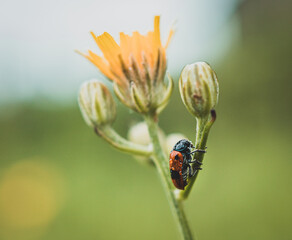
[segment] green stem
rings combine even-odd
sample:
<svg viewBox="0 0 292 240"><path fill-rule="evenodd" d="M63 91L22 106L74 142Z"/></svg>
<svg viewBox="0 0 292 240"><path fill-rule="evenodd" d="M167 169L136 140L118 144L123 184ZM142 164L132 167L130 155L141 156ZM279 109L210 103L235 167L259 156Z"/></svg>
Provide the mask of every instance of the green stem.
<svg viewBox="0 0 292 240"><path fill-rule="evenodd" d="M204 150L206 147L207 140L208 138L209 132L213 124L216 119L216 114L215 110L211 110L211 120L207 122L207 119L197 119L197 127L195 148ZM192 188L196 180L199 173L200 172L194 168L201 166L199 165L193 164L192 167L193 167L193 171L196 171L193 177L189 179L188 185L186 186L185 190L180 192L178 195L178 199L182 200L186 199L189 195ZM205 154L201 152L196 152L194 155L193 159L195 159L199 162L202 163Z"/></svg>
<svg viewBox="0 0 292 240"><path fill-rule="evenodd" d="M114 147L121 151L129 153L134 155L147 156L151 156L152 152L152 147L151 145L147 146L139 145L141 144L136 144L132 142L127 140L119 135L111 126L104 126L99 128L95 128L95 132L110 144Z"/></svg>
<svg viewBox="0 0 292 240"><path fill-rule="evenodd" d="M158 137L158 128L157 124L151 116L145 116L145 120L147 124L150 137L152 141L153 147L153 154L154 162L157 168L163 187L165 191L174 217L184 240L190 240L194 239L187 221L183 208L182 202L176 198L175 193L173 189L173 185L169 173L166 158L162 147Z"/></svg>

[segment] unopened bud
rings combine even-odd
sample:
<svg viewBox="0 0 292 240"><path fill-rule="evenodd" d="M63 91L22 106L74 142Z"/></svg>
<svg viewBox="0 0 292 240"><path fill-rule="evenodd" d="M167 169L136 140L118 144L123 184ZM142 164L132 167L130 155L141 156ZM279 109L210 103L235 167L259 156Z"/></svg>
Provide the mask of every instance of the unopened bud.
<svg viewBox="0 0 292 240"><path fill-rule="evenodd" d="M106 86L100 82L94 80L90 81L84 83L81 87L79 95L79 105L84 119L87 124L92 127L96 127L108 124L112 124L116 117L116 107L115 102L110 92Z"/></svg>
<svg viewBox="0 0 292 240"><path fill-rule="evenodd" d="M128 134L128 139L133 142L139 144L143 145L147 145L151 143L151 141L148 130L147 124L144 122L140 122L130 128ZM161 142L163 142L165 141L165 137L164 132L160 129L159 128L158 135L158 136Z"/></svg>
<svg viewBox="0 0 292 240"><path fill-rule="evenodd" d="M144 145L148 145L152 143L151 142L150 136L148 130L147 124L144 122L140 122L130 128L128 132L128 139L132 142L138 144ZM148 157L138 156L134 156L136 159L143 163L152 163L152 160ZM165 136L164 132L160 129L159 128L158 135L160 142L164 143L165 141Z"/></svg>
<svg viewBox="0 0 292 240"><path fill-rule="evenodd" d="M181 96L184 104L188 110L193 115L198 118L204 118L209 115L211 110L215 107L218 101L219 91L219 86L217 78L215 73L210 66L210 65L204 62L198 62L186 66L182 71L179 81L179 87Z"/></svg>
<svg viewBox="0 0 292 240"><path fill-rule="evenodd" d="M183 134L179 133L173 133L168 135L167 135L166 139L165 148L167 155L172 151L174 146L178 141L182 139L186 139L186 138Z"/></svg>

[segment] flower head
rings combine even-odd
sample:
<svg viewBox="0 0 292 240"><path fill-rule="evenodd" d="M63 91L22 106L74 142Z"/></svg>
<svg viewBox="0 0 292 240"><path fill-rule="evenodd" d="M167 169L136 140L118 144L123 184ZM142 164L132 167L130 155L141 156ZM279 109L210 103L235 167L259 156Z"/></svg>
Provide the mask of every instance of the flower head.
<svg viewBox="0 0 292 240"><path fill-rule="evenodd" d="M217 105L219 93L219 86L217 78L215 73L210 66L210 65L204 62L198 62L186 66L182 71L179 81L180 94L182 98L184 104L191 114L193 114L195 117L202 118L209 116L211 110Z"/></svg>
<svg viewBox="0 0 292 240"><path fill-rule="evenodd" d="M159 25L160 17L156 16L154 20L154 30L148 32L145 36L136 31L130 36L122 32L120 34L120 45L118 45L111 35L106 32L99 36L95 36L91 31L91 33L98 46L103 54L103 58L89 50L88 55L82 54L90 61L109 79L114 82L114 90L120 101L130 108L140 113L159 112L165 106L172 91L172 81L170 78L168 86L165 85L164 80L166 69L166 49L173 32L171 29L166 45L162 45L160 38L160 32Z"/></svg>

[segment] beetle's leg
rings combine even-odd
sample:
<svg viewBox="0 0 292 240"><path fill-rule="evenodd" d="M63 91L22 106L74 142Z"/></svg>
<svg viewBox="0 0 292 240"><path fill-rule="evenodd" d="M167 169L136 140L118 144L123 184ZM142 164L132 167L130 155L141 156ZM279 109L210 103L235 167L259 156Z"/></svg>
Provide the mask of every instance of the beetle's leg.
<svg viewBox="0 0 292 240"><path fill-rule="evenodd" d="M194 161L190 161L189 163L194 163L195 165L194 169L197 170L202 170L202 168L200 167L202 164L203 163L195 159Z"/></svg>
<svg viewBox="0 0 292 240"><path fill-rule="evenodd" d="M193 161L189 161L189 163L196 163L198 165L202 165L202 162L201 162L196 159Z"/></svg>
<svg viewBox="0 0 292 240"><path fill-rule="evenodd" d="M206 150L198 149L195 149L195 150L190 153L192 154L196 152L206 153ZM206 149L208 147L204 148Z"/></svg>
<svg viewBox="0 0 292 240"><path fill-rule="evenodd" d="M188 164L189 172L189 178L193 177L198 170L201 170L201 168L195 168L193 172L192 170L192 166L191 168L190 164Z"/></svg>
<svg viewBox="0 0 292 240"><path fill-rule="evenodd" d="M191 177L195 174L192 172L192 168L190 164L188 164L189 172L189 177Z"/></svg>

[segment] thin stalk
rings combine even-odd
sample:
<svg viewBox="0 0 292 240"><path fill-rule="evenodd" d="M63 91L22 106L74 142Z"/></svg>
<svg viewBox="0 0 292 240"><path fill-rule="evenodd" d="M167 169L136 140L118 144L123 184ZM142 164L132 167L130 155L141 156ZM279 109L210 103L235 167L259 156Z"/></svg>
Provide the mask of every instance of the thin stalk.
<svg viewBox="0 0 292 240"><path fill-rule="evenodd" d="M216 119L216 114L215 110L211 110L211 120L207 122L207 120L197 119L197 126L196 139L195 148L204 150L206 147L207 140L208 138L209 132L213 124ZM195 170L195 168L201 166L197 164L193 164L192 167L193 167L193 171L196 171L193 177L189 179L188 185L186 187L184 191L180 191L178 195L178 199L183 200L187 198L188 197L195 182L199 173L199 170ZM196 152L194 155L194 159L195 159L200 163L202 163L205 154L201 152Z"/></svg>
<svg viewBox="0 0 292 240"><path fill-rule="evenodd" d="M145 116L145 120L148 126L149 135L152 141L153 147L153 156L154 162L157 168L161 181L171 208L171 210L177 224L178 224L180 233L181 233L182 239L186 240L190 240L194 239L184 212L183 206L181 201L177 199L173 190L173 185L171 179L169 175L166 157L160 143L158 135L158 128L157 124L151 116Z"/></svg>
<svg viewBox="0 0 292 240"><path fill-rule="evenodd" d="M151 145L147 146L140 145L127 140L119 135L111 126L102 126L104 127L96 128L94 129L96 133L114 147L121 151L135 155L146 156L150 156L152 153L152 147Z"/></svg>

